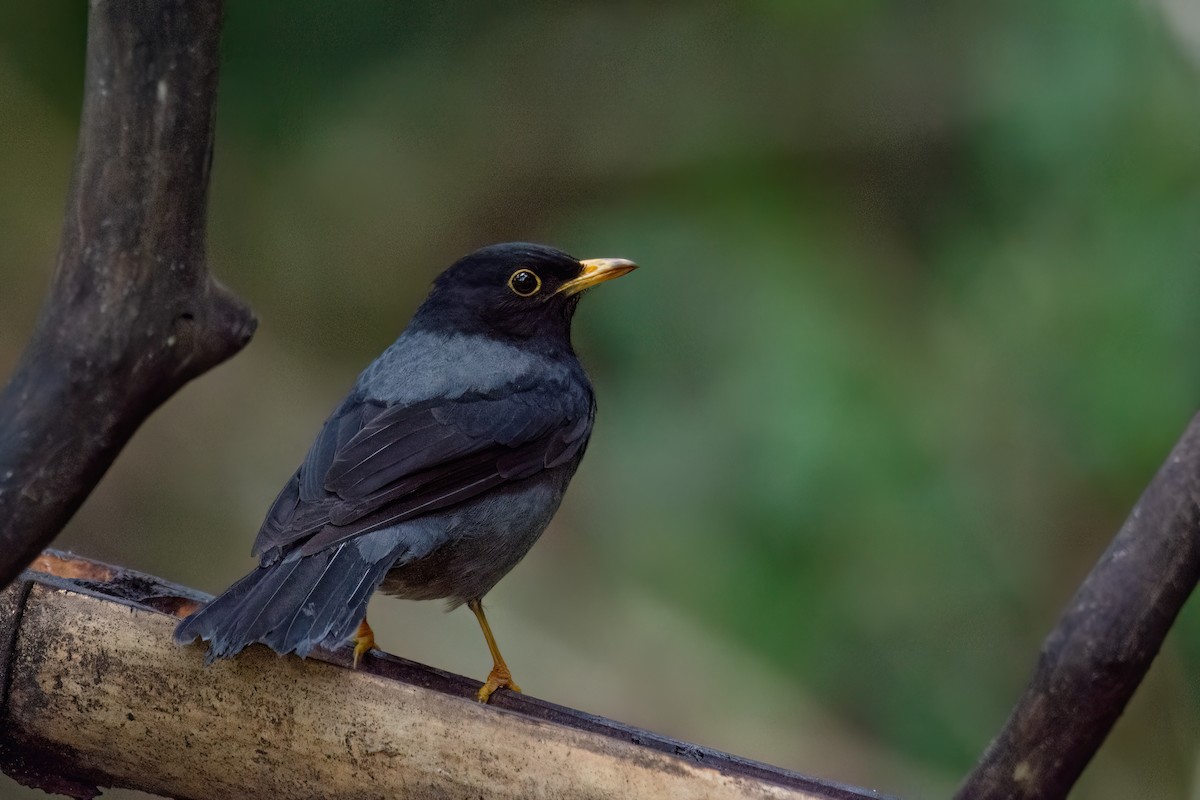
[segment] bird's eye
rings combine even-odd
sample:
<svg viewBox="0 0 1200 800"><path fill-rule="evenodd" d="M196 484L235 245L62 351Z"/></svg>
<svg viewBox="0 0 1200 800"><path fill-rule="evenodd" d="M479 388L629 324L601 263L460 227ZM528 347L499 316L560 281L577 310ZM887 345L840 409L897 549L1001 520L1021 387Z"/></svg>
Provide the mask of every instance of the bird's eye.
<svg viewBox="0 0 1200 800"><path fill-rule="evenodd" d="M527 269L522 269L513 273L509 278L508 285L511 290L518 295L524 297L529 297L537 293L541 288L541 280L535 273Z"/></svg>

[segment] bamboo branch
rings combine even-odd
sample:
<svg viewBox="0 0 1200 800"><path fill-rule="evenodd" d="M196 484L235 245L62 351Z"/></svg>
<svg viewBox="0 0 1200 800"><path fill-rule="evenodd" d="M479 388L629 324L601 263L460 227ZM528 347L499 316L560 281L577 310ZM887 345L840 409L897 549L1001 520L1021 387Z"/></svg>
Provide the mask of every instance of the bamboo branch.
<svg viewBox="0 0 1200 800"><path fill-rule="evenodd" d="M142 421L182 385L241 350L256 328L251 311L208 274L205 251L206 201L211 160L222 5L220 0L92 0L88 31L85 88L78 147L55 276L31 338L0 401L0 588L8 584L66 524Z"/></svg>
<svg viewBox="0 0 1200 800"><path fill-rule="evenodd" d="M203 596L153 577L50 552L34 566L56 574L27 573L0 596L0 767L24 783L80 797L94 797L98 786L122 786L179 798L477 797L500 798L771 798L799 800L879 800L876 793L833 784L675 740L525 696L505 693L490 707L473 701L479 683L387 655L369 658L358 671L349 669L349 651L321 653L306 660L277 656L257 645L231 661L203 667L201 646L178 647L170 640L176 614L188 613Z"/></svg>
<svg viewBox="0 0 1200 800"><path fill-rule="evenodd" d="M1065 797L1106 737L1149 668L1175 618L1200 578L1200 417L1196 415L1124 524L1070 603L1044 643L1034 676L1002 729L958 791L959 800L1048 800Z"/></svg>

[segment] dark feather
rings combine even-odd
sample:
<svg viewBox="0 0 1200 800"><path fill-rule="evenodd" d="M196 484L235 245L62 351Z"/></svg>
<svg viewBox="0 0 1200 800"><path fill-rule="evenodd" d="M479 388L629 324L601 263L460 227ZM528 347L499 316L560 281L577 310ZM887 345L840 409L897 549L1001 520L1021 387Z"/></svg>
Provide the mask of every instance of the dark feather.
<svg viewBox="0 0 1200 800"><path fill-rule="evenodd" d="M388 570L404 553L404 548L396 545L392 535L393 548L368 558L358 543L349 543L305 558L295 554L271 566L258 568L181 624L175 632L176 642L187 643L199 637L212 643L206 657L207 662L233 655L250 643L261 642L280 653L294 652L305 657L316 645L337 646L347 638L364 615L367 601Z"/></svg>
<svg viewBox="0 0 1200 800"><path fill-rule="evenodd" d="M555 290L580 277L581 263L558 250L516 242L477 251L445 270L403 334L361 373L352 391L328 418L296 472L283 487L264 520L253 548L261 566L177 627L176 639L187 642L198 636L211 641L208 660L230 656L251 642L264 642L281 653L307 654L314 646L340 644L364 616L368 599L390 571L406 597L481 598L532 546L554 512L589 439L595 409L591 387L570 346L570 323L579 294ZM534 297L517 296L508 284L516 268L536 271L546 290Z"/></svg>
<svg viewBox="0 0 1200 800"><path fill-rule="evenodd" d="M270 511L255 551L270 556L296 546L307 556L365 534L459 503L508 481L523 479L579 456L592 426L593 408L587 385L549 383L522 391L468 395L457 399L388 406L349 398L327 422L293 481L299 488L285 488Z"/></svg>

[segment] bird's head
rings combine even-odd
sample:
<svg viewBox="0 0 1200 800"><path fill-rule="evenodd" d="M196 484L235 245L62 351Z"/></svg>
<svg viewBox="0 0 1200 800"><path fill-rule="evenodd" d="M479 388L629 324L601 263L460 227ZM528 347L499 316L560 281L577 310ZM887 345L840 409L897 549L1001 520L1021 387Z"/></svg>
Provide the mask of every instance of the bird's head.
<svg viewBox="0 0 1200 800"><path fill-rule="evenodd" d="M413 324L422 329L450 333L481 334L514 341L538 339L569 344L570 321L583 291L602 282L621 276L636 268L633 262L622 259L579 260L561 251L541 245L525 243L509 243L485 247L457 261L436 279L429 296L414 317Z"/></svg>

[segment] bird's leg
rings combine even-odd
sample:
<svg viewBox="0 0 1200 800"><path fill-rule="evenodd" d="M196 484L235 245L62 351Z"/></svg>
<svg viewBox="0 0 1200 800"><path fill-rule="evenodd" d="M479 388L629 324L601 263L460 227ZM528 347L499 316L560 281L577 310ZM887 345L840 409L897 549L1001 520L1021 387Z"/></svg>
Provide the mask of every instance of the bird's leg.
<svg viewBox="0 0 1200 800"><path fill-rule="evenodd" d="M353 638L355 645L353 655L353 667L357 670L362 655L368 651L376 647L373 631L369 625L365 616L357 630Z"/></svg>
<svg viewBox="0 0 1200 800"><path fill-rule="evenodd" d="M513 681L511 673L500 652L485 616L480 599L469 600L467 605L474 614L479 623L493 659L494 665L486 681L477 694L477 699L483 703L487 703L491 695L499 688L507 688L516 692L521 692L519 686Z"/></svg>

